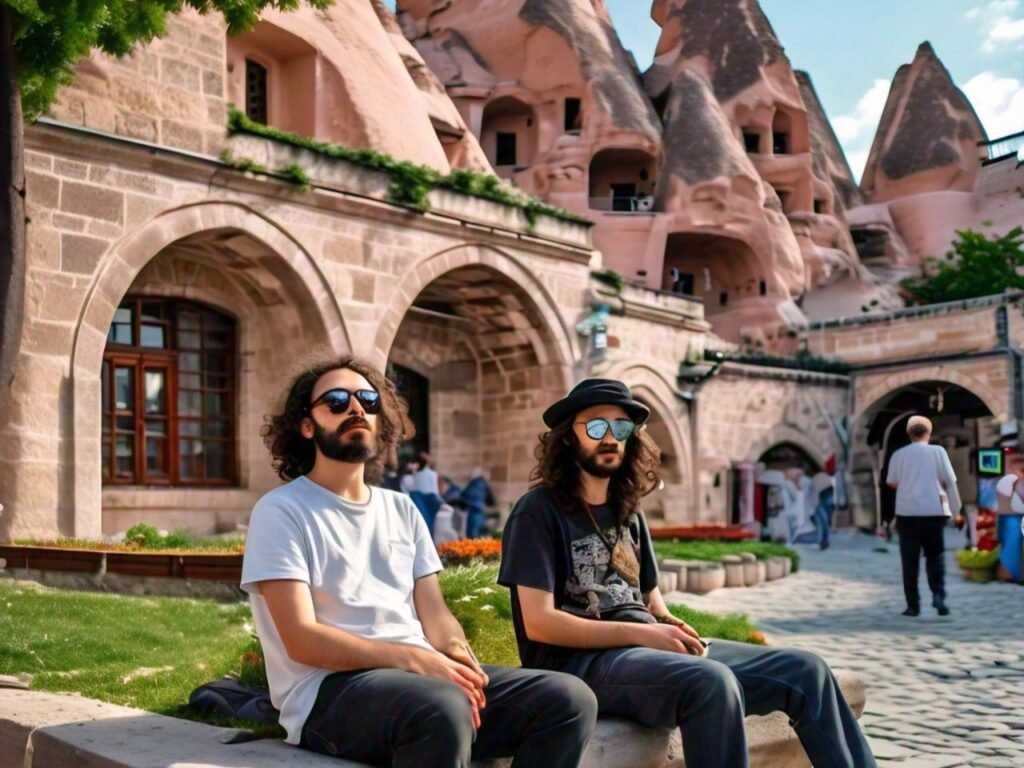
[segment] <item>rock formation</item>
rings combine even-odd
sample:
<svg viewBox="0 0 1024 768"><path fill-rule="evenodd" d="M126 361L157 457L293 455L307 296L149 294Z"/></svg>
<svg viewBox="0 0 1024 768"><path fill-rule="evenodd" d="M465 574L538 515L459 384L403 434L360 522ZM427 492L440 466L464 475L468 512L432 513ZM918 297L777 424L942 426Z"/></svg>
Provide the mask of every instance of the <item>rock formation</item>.
<svg viewBox="0 0 1024 768"><path fill-rule="evenodd" d="M895 76L866 165L861 186L870 202L882 202L903 196L924 192L953 190L968 191L974 189L979 167L978 143L987 138L978 116L928 42L920 45L911 64L901 66Z"/></svg>

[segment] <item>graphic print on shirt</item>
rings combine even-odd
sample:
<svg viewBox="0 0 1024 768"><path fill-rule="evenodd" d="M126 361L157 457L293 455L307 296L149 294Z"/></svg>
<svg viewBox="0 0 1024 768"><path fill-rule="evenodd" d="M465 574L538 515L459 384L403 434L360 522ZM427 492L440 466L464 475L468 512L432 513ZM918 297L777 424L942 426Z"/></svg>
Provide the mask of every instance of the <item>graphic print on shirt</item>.
<svg viewBox="0 0 1024 768"><path fill-rule="evenodd" d="M629 585L610 564L612 554L596 532L582 538L573 540L570 545L573 575L568 578L565 587L566 599L561 608L576 615L599 619L602 614L624 606L643 605L640 589ZM619 533L616 527L610 527L603 531L604 538L611 542L616 542ZM624 528L624 535L631 538L630 533Z"/></svg>

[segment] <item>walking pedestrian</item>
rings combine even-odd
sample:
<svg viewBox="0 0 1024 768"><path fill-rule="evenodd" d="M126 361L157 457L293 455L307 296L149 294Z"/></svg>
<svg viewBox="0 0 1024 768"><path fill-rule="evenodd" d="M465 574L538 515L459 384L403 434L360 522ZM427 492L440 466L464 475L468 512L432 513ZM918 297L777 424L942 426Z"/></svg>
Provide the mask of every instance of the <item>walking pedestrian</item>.
<svg viewBox="0 0 1024 768"><path fill-rule="evenodd" d="M816 473L812 479L812 497L814 501L814 517L817 529L819 548L825 551L830 545L830 528L834 508L836 459L834 455L827 459L823 471Z"/></svg>
<svg viewBox="0 0 1024 768"><path fill-rule="evenodd" d="M961 505L955 474L945 449L937 445L931 445L932 422L924 416L915 415L910 418L907 428L910 444L896 451L891 457L886 482L896 493L895 515L900 548L906 608L902 615L914 617L920 614L919 573L921 552L925 556L927 577L933 605L941 617L949 614L945 594L944 528L950 517L960 511Z"/></svg>

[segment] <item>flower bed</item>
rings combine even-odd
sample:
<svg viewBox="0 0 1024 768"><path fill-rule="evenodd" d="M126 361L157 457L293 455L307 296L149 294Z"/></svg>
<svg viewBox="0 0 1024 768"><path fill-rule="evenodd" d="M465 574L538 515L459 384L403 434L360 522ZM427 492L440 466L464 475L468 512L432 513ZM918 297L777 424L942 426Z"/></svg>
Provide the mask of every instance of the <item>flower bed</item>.
<svg viewBox="0 0 1024 768"><path fill-rule="evenodd" d="M501 559L501 541L493 539L463 539L443 543L436 548L444 566L466 565L475 560L486 562L493 562Z"/></svg>
<svg viewBox="0 0 1024 768"><path fill-rule="evenodd" d="M653 539L708 540L731 541L741 541L755 538L754 533L739 526L701 525L685 526L652 528L650 532Z"/></svg>

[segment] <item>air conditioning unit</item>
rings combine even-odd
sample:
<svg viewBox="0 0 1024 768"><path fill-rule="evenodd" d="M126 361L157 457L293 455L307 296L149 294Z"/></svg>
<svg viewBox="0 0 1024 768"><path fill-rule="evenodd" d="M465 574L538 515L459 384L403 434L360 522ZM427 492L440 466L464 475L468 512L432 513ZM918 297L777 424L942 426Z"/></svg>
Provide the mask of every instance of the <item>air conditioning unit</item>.
<svg viewBox="0 0 1024 768"><path fill-rule="evenodd" d="M654 196L644 196L636 198L635 203L635 211L645 212L652 211L654 207Z"/></svg>

